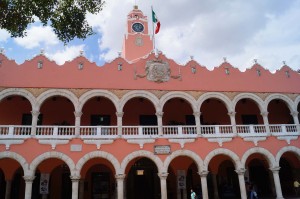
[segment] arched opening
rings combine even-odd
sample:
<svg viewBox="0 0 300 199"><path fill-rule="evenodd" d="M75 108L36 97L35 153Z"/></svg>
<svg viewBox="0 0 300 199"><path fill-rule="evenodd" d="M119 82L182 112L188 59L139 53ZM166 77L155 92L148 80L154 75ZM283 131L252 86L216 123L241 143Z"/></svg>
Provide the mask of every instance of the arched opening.
<svg viewBox="0 0 300 199"><path fill-rule="evenodd" d="M25 182L23 178L24 174L23 170L20 166L16 171L13 177L11 184L11 191L10 198L13 199L17 199L24 198L25 194Z"/></svg>
<svg viewBox="0 0 300 199"><path fill-rule="evenodd" d="M268 168L270 167L265 157L261 154L255 153L257 154L253 154L247 159L246 164L246 166L247 170L245 176L247 179L248 183L246 184L251 185L252 185L254 190L255 190L260 198L263 197L272 197L276 195L275 191L275 187L272 173L271 172ZM249 195L249 186L245 186Z"/></svg>
<svg viewBox="0 0 300 199"><path fill-rule="evenodd" d="M291 112L286 102L280 99L275 99L271 101L270 102L268 105L268 110L269 114L268 115L268 119L270 124L294 124L293 118L290 113L292 113Z"/></svg>
<svg viewBox="0 0 300 199"><path fill-rule="evenodd" d="M192 158L185 156L179 156L172 160L168 168L167 187L167 189L168 199L186 198L190 198L190 190L193 189L197 195L197 196L201 196L202 194L200 177L198 173L198 169L196 164Z"/></svg>
<svg viewBox="0 0 300 199"><path fill-rule="evenodd" d="M85 103L82 109L81 125L84 126L94 126L98 125L105 126L117 126L116 108L114 105L108 98L98 96L90 99Z"/></svg>
<svg viewBox="0 0 300 199"><path fill-rule="evenodd" d="M200 109L201 115L201 124L204 125L230 125L230 118L228 115L228 111L225 105L221 100L213 98L209 99L206 99L202 104Z"/></svg>
<svg viewBox="0 0 300 199"><path fill-rule="evenodd" d="M82 196L82 198L87 199L106 199L115 198L116 196L116 182L114 176L115 176L115 172L112 164L108 161L102 158L93 158L86 162L81 171L81 176L82 180L79 185L79 196Z"/></svg>
<svg viewBox="0 0 300 199"><path fill-rule="evenodd" d="M30 103L28 99L24 97L16 95L12 95L14 96L9 96L5 98L0 101L0 124L3 125L31 125L32 123L32 113L31 115L32 108Z"/></svg>
<svg viewBox="0 0 300 199"><path fill-rule="evenodd" d="M139 157L141 158L136 158L130 162L126 169L128 173L128 175L126 183L126 192L127 198L134 199L157 199L161 197L160 194L160 181L158 175L158 170L155 164L152 160L149 159L144 157Z"/></svg>
<svg viewBox="0 0 300 199"><path fill-rule="evenodd" d="M55 158L51 158L45 160L39 164L35 172L36 179L35 177L33 184L33 190L32 194L34 198L46 197L49 199L72 199L72 184L70 176L71 175L70 170L67 164L60 159Z"/></svg>
<svg viewBox="0 0 300 199"><path fill-rule="evenodd" d="M6 195L11 199L19 199L24 198L25 192L25 182L23 178L24 174L23 168L21 166L16 160L8 158L2 158L4 159L0 159L0 196L4 196L0 198L5 198L5 194ZM8 193L5 192L7 191Z"/></svg>
<svg viewBox="0 0 300 199"><path fill-rule="evenodd" d="M43 125L49 125L68 126L74 126L75 124L75 120L74 111L75 111L73 103L67 98L62 96L51 96L51 97L44 101L40 109L40 113L39 117L38 124Z"/></svg>
<svg viewBox="0 0 300 199"><path fill-rule="evenodd" d="M165 104L163 108L163 125L170 125L174 126L179 125L195 125L195 117L194 117L192 108L189 102L184 99L180 98L173 98L168 100Z"/></svg>
<svg viewBox="0 0 300 199"><path fill-rule="evenodd" d="M260 124L264 124L263 119L260 113L261 112L257 104L254 100L246 98L239 100L235 108L236 116L235 114L236 124L245 125L251 125L249 124L255 125Z"/></svg>
<svg viewBox="0 0 300 199"><path fill-rule="evenodd" d="M151 101L145 98L141 97L136 97L131 99L125 104L125 105L123 109L124 114L123 119L123 125L133 125L150 126L157 125L157 119L155 107Z"/></svg>
<svg viewBox="0 0 300 199"><path fill-rule="evenodd" d="M289 152L285 152L280 159L279 164L280 168L279 173L280 181L281 183L282 193L285 198L288 197L295 197L296 195L293 185L294 180L298 180L299 182L300 176L300 163L299 158L295 153Z"/></svg>
<svg viewBox="0 0 300 199"><path fill-rule="evenodd" d="M235 167L231 158L225 155L217 155L210 161L209 166L210 175L208 177L208 189L210 198L240 198L240 191L238 177L236 172L235 171Z"/></svg>

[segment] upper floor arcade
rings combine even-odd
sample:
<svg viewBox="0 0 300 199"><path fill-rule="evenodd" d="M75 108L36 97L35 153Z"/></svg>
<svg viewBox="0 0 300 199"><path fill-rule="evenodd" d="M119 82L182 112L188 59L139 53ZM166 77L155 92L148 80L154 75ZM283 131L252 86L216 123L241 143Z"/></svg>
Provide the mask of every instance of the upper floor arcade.
<svg viewBox="0 0 300 199"><path fill-rule="evenodd" d="M84 139L93 138L156 138L162 137L169 138L194 138L199 136L210 138L231 138L236 136L245 137L287 136L287 142L297 138L300 133L299 119L300 105L300 96L296 94L283 94L211 92L204 93L200 92L184 92L174 91L170 92L162 91L92 90L78 89L74 90L58 89L3 89L0 93L0 139L35 136L39 138L55 137L68 138L80 137Z"/></svg>

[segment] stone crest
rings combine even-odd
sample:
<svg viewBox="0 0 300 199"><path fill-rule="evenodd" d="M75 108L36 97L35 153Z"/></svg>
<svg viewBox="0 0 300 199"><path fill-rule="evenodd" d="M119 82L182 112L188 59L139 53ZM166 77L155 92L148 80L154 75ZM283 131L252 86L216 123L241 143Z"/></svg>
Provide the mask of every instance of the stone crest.
<svg viewBox="0 0 300 199"><path fill-rule="evenodd" d="M168 63L167 62L152 60L151 61L147 61L146 66L146 71L147 79L150 81L158 82L158 83L162 82L166 82L169 81L170 77L170 68Z"/></svg>
<svg viewBox="0 0 300 199"><path fill-rule="evenodd" d="M180 73L178 76L172 76L171 74L171 70L168 62L163 61L159 59L154 59L156 60L151 60L146 62L145 70L145 74L141 75L142 74L137 74L135 70L135 80L137 77L142 78L146 77L149 81L152 81L158 83L168 82L171 79L169 78L180 79L181 77Z"/></svg>

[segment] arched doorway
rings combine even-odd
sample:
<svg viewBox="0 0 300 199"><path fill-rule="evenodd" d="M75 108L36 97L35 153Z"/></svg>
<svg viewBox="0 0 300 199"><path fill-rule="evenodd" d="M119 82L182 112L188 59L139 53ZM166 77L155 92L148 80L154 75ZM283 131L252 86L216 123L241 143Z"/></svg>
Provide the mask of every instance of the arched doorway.
<svg viewBox="0 0 300 199"><path fill-rule="evenodd" d="M33 185L33 189L32 194L34 198L38 198L47 197L47 199L72 199L72 184L70 176L71 176L70 170L67 164L63 161L59 159L55 158L51 158L45 160L39 164L36 170L35 174L36 178L34 180Z"/></svg>
<svg viewBox="0 0 300 199"><path fill-rule="evenodd" d="M251 125L264 124L263 119L260 113L261 112L258 105L254 100L246 98L239 100L235 108L236 116L236 124L245 125Z"/></svg>
<svg viewBox="0 0 300 199"><path fill-rule="evenodd" d="M295 153L291 152L285 152L280 159L279 164L280 168L279 173L280 180L282 191L283 196L286 197L293 197L295 196L295 192L293 186L294 179L299 181L300 177L300 162Z"/></svg>
<svg viewBox="0 0 300 199"><path fill-rule="evenodd" d="M20 166L16 171L13 177L11 186L11 190L10 199L18 199L23 198L21 197L25 195L25 183L23 178L24 174L23 170Z"/></svg>
<svg viewBox="0 0 300 199"><path fill-rule="evenodd" d="M143 157L141 158L137 158L131 161L127 179L126 184L126 194L128 199L142 199L140 198L147 199L159 199L161 198L160 193L160 181L158 175L158 170L154 162L147 158Z"/></svg>
<svg viewBox="0 0 300 199"><path fill-rule="evenodd" d="M80 198L87 199L108 199L115 198L116 194L116 182L114 177L115 175L115 171L113 166L108 160L101 158L95 158L88 160L84 165L81 170L81 176L82 180L79 185L79 194Z"/></svg>
<svg viewBox="0 0 300 199"><path fill-rule="evenodd" d="M268 119L270 124L294 124L293 118L290 113L292 113L291 112L286 102L280 99L275 99L271 101L270 102L268 105L268 110L269 114L268 115Z"/></svg>
<svg viewBox="0 0 300 199"><path fill-rule="evenodd" d="M228 111L225 105L221 100L214 98L209 98L211 99L206 99L202 104L200 109L201 115L201 124L204 125L230 125L230 118L228 114ZM218 114L215 113L217 112Z"/></svg>

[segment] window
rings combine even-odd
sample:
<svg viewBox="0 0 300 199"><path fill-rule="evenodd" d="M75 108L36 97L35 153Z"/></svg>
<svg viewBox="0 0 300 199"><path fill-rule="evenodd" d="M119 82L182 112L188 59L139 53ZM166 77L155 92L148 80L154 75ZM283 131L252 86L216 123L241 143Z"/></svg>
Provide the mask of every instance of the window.
<svg viewBox="0 0 300 199"><path fill-rule="evenodd" d="M99 125L104 126L110 126L110 115L91 115L91 126L95 126Z"/></svg>

